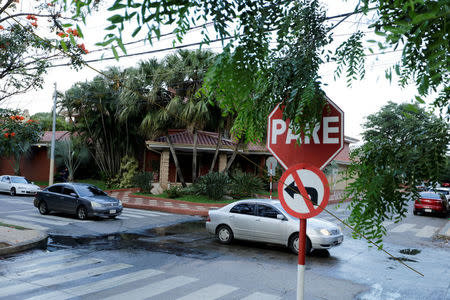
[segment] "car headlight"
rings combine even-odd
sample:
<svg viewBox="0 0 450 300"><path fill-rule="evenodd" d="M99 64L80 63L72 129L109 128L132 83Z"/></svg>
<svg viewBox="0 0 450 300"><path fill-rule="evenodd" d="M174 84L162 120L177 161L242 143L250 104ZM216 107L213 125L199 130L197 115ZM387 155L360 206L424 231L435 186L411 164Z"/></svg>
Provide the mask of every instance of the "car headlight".
<svg viewBox="0 0 450 300"><path fill-rule="evenodd" d="M122 203L120 199L118 202L119 207L120 206L122 206Z"/></svg>
<svg viewBox="0 0 450 300"><path fill-rule="evenodd" d="M94 208L99 208L103 206L99 203L92 201L91 202L91 206Z"/></svg>
<svg viewBox="0 0 450 300"><path fill-rule="evenodd" d="M329 231L326 229L320 229L320 233L327 236L331 235L330 231Z"/></svg>

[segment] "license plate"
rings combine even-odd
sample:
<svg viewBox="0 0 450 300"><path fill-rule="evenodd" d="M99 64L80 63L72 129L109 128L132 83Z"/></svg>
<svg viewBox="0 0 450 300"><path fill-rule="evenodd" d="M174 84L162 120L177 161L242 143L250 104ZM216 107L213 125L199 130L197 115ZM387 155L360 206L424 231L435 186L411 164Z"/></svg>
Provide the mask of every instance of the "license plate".
<svg viewBox="0 0 450 300"><path fill-rule="evenodd" d="M116 210L109 210L109 213L112 214L116 213Z"/></svg>
<svg viewBox="0 0 450 300"><path fill-rule="evenodd" d="M432 212L432 209L424 209L425 212L430 212L428 213Z"/></svg>

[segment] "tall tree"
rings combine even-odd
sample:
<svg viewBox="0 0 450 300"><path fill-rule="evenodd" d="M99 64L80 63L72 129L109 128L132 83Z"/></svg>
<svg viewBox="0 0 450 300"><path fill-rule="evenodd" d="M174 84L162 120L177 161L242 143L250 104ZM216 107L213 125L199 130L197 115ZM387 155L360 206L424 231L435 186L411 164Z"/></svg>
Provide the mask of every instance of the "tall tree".
<svg viewBox="0 0 450 300"><path fill-rule="evenodd" d="M62 96L59 102L59 106L67 111L70 117L76 120L73 128L85 142L88 145L94 159L102 174L108 179L113 178L117 173L120 167L121 158L128 153L134 155L143 144L143 140L138 135L137 130L138 124L130 122L122 123L118 120L117 116L119 107L119 98L120 90L117 84L122 79L123 73L118 69L112 68L104 72L109 78L98 76L91 81L83 83L78 83L73 86ZM116 81L110 80L111 77Z"/></svg>
<svg viewBox="0 0 450 300"><path fill-rule="evenodd" d="M0 157L6 157L11 156L15 159L12 160L12 166L16 175L21 175L20 164L23 156L28 154L31 149L31 146L39 141L42 135L42 131L40 125L33 119L27 119L18 111L0 109Z"/></svg>
<svg viewBox="0 0 450 300"><path fill-rule="evenodd" d="M239 0L190 0L178 2L164 1L156 2L149 0L138 2L117 0L108 9L117 13L108 19L111 25L102 45L120 46L125 28L134 27L133 37L142 30L147 30L150 42L153 37L160 37L162 25L176 24L175 34L179 42L192 27L206 20L213 20L214 30L229 50L231 57L225 57L226 64L217 63L217 72L212 73L216 83L220 83L218 78L224 74L231 82L223 82L222 90L231 94L230 88L244 96L234 100L239 119L241 114L249 116L255 130L262 119L258 117L259 111L253 113L244 108L250 103L272 107L281 100L286 102L285 114L293 123L297 132L309 124L314 124L320 116L323 95L321 78L318 73L318 65L330 60L338 62L337 76L343 74L350 80L365 76L365 59L368 49L363 46L364 33L356 29L354 33L331 53L325 54L325 47L330 44L334 33L350 15L369 15L369 29L385 39L378 44L381 50L403 48L400 62L393 64L393 69L400 77L402 85L412 81L418 86L418 100L434 91L439 91L434 104L448 112L449 89L446 84L449 80L448 59L449 43L448 0L405 1L371 0L357 1L356 7L345 14L335 15L328 13L318 0L251 0L243 2ZM96 5L97 1L89 0L73 2L78 12ZM260 103L253 97L263 90L271 95ZM263 135L261 131L248 130L247 138L256 139ZM203 23L203 39L206 44L211 40L206 23ZM278 37L274 45L270 45L274 36ZM245 126L239 126L239 130L247 130ZM265 73L260 76L257 71Z"/></svg>
<svg viewBox="0 0 450 300"><path fill-rule="evenodd" d="M76 137L72 136L70 139L62 140L56 142L55 147L55 160L58 165L62 165L67 168L68 172L68 181L73 181L75 177L75 173L80 165L88 161L90 156L89 151L84 141L80 137Z"/></svg>
<svg viewBox="0 0 450 300"><path fill-rule="evenodd" d="M382 108L379 112L369 116L367 121L364 125L365 130L363 134L364 144L352 152L351 156L352 162L348 169L347 179L349 183L346 189L346 197L354 199L350 204L351 213L349 219L356 229L370 238L380 239L386 230L383 224L385 220L401 220L407 212L408 203L418 197L416 186L425 181L435 183L439 181L439 177L446 164L446 154L450 141L449 131L450 127L448 123L416 105L412 107L408 104L396 104L392 102Z"/></svg>
<svg viewBox="0 0 450 300"><path fill-rule="evenodd" d="M73 67L78 68L82 62L82 56L88 52L80 41L83 36L80 28L72 25L72 19L65 17L64 6L56 3L39 3L26 5L16 4L20 1L10 0L0 1L0 102L8 97L29 91L29 90L42 88L44 74L53 63L68 58ZM37 30L45 26L57 38L43 38L39 36Z"/></svg>

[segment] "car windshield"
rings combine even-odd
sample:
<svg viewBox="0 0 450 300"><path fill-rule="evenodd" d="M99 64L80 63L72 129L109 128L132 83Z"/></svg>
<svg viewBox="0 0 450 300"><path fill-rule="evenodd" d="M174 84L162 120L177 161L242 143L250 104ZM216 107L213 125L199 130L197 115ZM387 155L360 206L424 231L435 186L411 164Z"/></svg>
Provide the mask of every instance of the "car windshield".
<svg viewBox="0 0 450 300"><path fill-rule="evenodd" d="M14 183L20 183L27 184L29 183L28 180L23 177L11 177L11 182Z"/></svg>
<svg viewBox="0 0 450 300"><path fill-rule="evenodd" d="M441 200L442 196L441 198L440 194L436 193L427 192L425 193L420 193L421 198L426 199L437 199Z"/></svg>
<svg viewBox="0 0 450 300"><path fill-rule="evenodd" d="M435 191L443 194L446 195L450 195L450 190L438 189Z"/></svg>
<svg viewBox="0 0 450 300"><path fill-rule="evenodd" d="M78 193L81 197L85 197L102 196L106 195L107 194L100 189L95 186L90 185L92 186L85 185L87 186L81 185L79 186L75 186L76 189Z"/></svg>

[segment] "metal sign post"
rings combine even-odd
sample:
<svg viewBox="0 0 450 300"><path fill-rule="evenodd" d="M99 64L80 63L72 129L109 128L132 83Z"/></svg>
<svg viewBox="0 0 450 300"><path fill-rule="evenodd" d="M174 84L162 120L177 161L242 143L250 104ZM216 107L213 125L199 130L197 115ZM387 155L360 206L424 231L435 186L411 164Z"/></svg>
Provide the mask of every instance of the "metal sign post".
<svg viewBox="0 0 450 300"><path fill-rule="evenodd" d="M272 190L273 192L272 178L275 174L275 170L277 166L277 160L272 156L266 160L266 165L268 169L268 174L270 178L269 191L270 189L270 198L272 201Z"/></svg>
<svg viewBox="0 0 450 300"><path fill-rule="evenodd" d="M306 229L307 223L306 219L300 219L299 238L299 245L298 262L298 266L297 289L297 300L303 300L304 298L304 281L305 283L304 276L305 271L306 241Z"/></svg>
<svg viewBox="0 0 450 300"><path fill-rule="evenodd" d="M297 290L297 300L304 300L304 288L306 244L306 230L307 224L306 219L318 215L328 203L329 197L329 187L328 182L324 173L314 166L307 164L301 163L293 166L286 170L280 179L278 188L280 201L284 209L291 215L300 219L299 226L298 267Z"/></svg>

